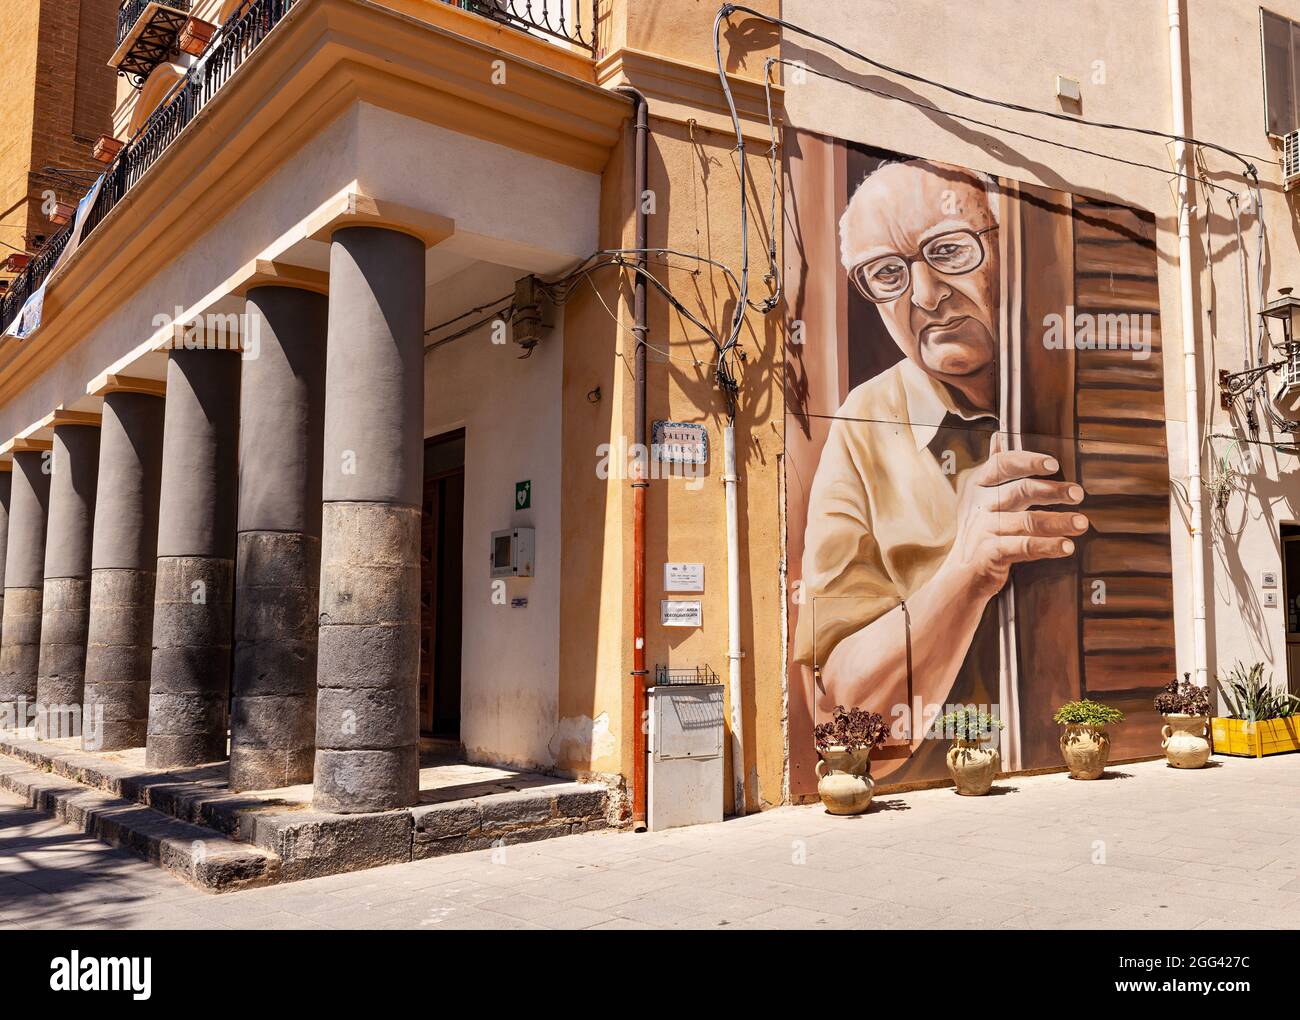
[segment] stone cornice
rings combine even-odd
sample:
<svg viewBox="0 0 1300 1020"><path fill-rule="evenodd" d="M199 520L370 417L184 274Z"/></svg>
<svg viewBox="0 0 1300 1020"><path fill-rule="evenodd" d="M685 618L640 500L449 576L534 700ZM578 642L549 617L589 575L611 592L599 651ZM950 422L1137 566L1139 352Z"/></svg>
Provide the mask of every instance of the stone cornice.
<svg viewBox="0 0 1300 1020"><path fill-rule="evenodd" d="M715 69L631 48L622 48L601 59L596 66L597 82L607 87L625 83L634 86L646 96L651 116L684 124L693 121L702 128L734 136L734 129ZM770 144L771 138L764 85L761 80L728 75L745 139ZM783 115L783 88L775 80L771 88L773 115L779 129Z"/></svg>
<svg viewBox="0 0 1300 1020"><path fill-rule="evenodd" d="M0 348L0 404L13 399L224 213L237 205L305 144L352 105L364 102L593 173L600 173L621 136L630 103L615 93L393 9L418 3L382 5L366 0L310 0L295 7L48 283L43 327L30 339ZM506 82L492 83L493 61L507 59Z"/></svg>

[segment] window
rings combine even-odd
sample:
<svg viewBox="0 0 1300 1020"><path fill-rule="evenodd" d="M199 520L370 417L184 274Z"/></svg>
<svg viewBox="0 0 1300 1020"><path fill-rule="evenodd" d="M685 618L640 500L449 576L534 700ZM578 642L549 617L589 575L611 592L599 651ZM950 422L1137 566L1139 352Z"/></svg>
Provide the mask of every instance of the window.
<svg viewBox="0 0 1300 1020"><path fill-rule="evenodd" d="M1300 26L1290 20L1261 9L1261 32L1264 79L1266 130L1271 135L1285 135L1300 128L1297 118L1297 65L1300 61Z"/></svg>

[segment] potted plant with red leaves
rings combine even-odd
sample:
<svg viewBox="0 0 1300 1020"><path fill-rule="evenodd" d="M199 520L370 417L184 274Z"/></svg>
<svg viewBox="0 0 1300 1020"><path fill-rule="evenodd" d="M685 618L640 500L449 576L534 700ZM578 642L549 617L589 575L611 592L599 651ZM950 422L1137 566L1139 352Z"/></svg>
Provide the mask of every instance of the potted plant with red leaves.
<svg viewBox="0 0 1300 1020"><path fill-rule="evenodd" d="M1211 748L1207 735L1209 726L1210 706L1207 690L1190 682L1190 673L1185 673L1181 682L1176 679L1170 682L1154 699L1155 708L1164 716L1166 724L1162 730L1162 745L1169 765L1179 768L1201 768L1209 761Z"/></svg>
<svg viewBox="0 0 1300 1020"><path fill-rule="evenodd" d="M874 782L869 773L871 752L888 736L888 726L880 714L859 708L847 709L843 706L835 706L830 722L817 725L814 730L815 744L820 757L816 770L819 779L818 793L828 813L840 815L861 814L867 810L874 792Z"/></svg>

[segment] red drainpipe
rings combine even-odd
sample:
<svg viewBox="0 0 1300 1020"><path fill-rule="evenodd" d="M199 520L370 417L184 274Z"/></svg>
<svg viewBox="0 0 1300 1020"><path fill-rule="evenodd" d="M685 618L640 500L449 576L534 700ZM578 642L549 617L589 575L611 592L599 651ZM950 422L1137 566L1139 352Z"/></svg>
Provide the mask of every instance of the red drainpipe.
<svg viewBox="0 0 1300 1020"><path fill-rule="evenodd" d="M634 524L633 667L634 757L632 783L632 816L634 828L642 831L646 825L647 779L647 695L648 671L646 665L646 492L649 483L642 473L648 462L649 442L647 438L646 403L647 284L644 276L648 241L648 215L643 201L648 182L648 111L645 96L629 85L618 88L635 103L636 111L634 206L636 216L635 235L636 263L640 270L635 276L633 306L633 332L637 342L634 354L634 448L631 485L633 496Z"/></svg>

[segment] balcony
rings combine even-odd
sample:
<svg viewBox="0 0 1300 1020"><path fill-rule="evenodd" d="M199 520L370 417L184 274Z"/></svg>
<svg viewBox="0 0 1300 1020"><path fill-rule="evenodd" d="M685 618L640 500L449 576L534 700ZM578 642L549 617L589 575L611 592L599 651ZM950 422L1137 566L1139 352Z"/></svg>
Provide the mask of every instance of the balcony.
<svg viewBox="0 0 1300 1020"><path fill-rule="evenodd" d="M526 32L545 36L595 53L596 0L445 0L452 6ZM583 7L588 8L589 20L584 26Z"/></svg>
<svg viewBox="0 0 1300 1020"><path fill-rule="evenodd" d="M137 87L141 86L152 70L160 64L173 58L177 51L177 39L192 7L192 0L124 0L119 9L117 25L117 48L109 62L122 75L128 76Z"/></svg>
<svg viewBox="0 0 1300 1020"><path fill-rule="evenodd" d="M315 0L245 0L204 54L118 154L106 171L101 189L85 219L81 239L82 243L140 180L262 42L290 12ZM597 0L442 0L449 6L525 33L555 41L594 56ZM17 318L25 302L56 269L76 226L73 222L48 239L0 297L0 333ZM168 49L157 61L169 59L192 4L186 0L126 0L121 9L119 27L124 45L144 38L143 22L157 20L159 11L174 19L175 32L165 44L159 35L157 45ZM122 73L139 73L122 66ZM589 20L582 18L582 10L588 11Z"/></svg>

